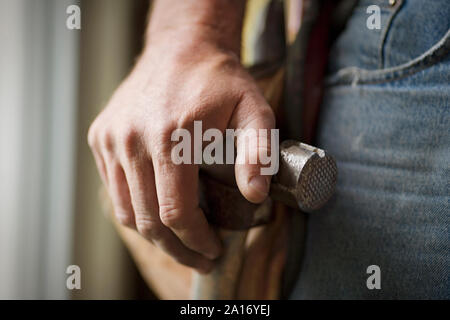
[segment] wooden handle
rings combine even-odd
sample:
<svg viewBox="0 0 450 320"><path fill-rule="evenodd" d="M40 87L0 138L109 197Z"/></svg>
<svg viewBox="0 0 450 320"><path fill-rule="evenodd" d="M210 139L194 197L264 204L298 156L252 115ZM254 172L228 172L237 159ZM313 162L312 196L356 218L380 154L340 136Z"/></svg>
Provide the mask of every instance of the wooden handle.
<svg viewBox="0 0 450 320"><path fill-rule="evenodd" d="M224 251L221 257L217 260L217 264L213 271L207 275L203 275L195 272L193 276L192 291L192 298L198 300L228 300L236 298L238 283L243 263L245 248L245 243L248 231L238 231L220 230L219 234L223 242Z"/></svg>

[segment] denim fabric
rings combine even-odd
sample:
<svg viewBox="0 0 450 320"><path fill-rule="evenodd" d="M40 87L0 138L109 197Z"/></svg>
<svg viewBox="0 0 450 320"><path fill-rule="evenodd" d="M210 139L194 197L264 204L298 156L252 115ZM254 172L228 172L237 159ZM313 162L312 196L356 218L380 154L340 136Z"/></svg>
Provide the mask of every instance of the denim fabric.
<svg viewBox="0 0 450 320"><path fill-rule="evenodd" d="M326 150L336 158L338 167L338 182L335 196L322 210L308 216L307 236L304 260L291 299L450 299L450 89L450 0L397 0L395 5L390 5L388 0L364 1L359 3L343 32L335 43L330 58L330 74L327 80L316 146ZM381 30L369 30L366 26L366 8L371 4L381 5ZM381 289L369 290L366 285L367 269L372 264L381 268Z"/></svg>

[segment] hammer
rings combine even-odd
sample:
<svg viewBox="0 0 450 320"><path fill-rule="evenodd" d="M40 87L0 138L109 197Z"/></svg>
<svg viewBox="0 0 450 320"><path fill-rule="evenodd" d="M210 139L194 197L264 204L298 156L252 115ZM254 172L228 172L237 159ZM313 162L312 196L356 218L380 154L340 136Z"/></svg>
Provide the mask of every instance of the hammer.
<svg viewBox="0 0 450 320"><path fill-rule="evenodd" d="M309 213L321 208L333 195L337 178L337 168L334 159L323 150L292 140L286 140L280 146L279 171L272 179L269 196L262 204L249 203L241 194L235 182L234 169L233 165L217 165L201 166L200 175L200 204L209 222L218 228L224 247L223 254L217 261L217 265L211 273L206 275L194 274L192 290L192 299L215 299L220 300L233 299L235 295L243 260L247 230L255 226L267 223L272 219L272 200L278 201L286 205Z"/></svg>

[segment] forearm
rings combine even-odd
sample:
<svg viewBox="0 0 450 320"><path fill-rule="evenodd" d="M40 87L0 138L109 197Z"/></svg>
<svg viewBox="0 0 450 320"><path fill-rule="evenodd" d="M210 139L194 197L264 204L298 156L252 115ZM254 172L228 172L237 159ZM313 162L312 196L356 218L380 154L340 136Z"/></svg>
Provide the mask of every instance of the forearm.
<svg viewBox="0 0 450 320"><path fill-rule="evenodd" d="M157 42L162 38L169 37L181 45L191 44L196 45L203 43L213 45L222 50L230 51L237 55L240 53L241 35L242 24L245 8L246 0L156 0L153 5L151 16L146 35L146 48Z"/></svg>

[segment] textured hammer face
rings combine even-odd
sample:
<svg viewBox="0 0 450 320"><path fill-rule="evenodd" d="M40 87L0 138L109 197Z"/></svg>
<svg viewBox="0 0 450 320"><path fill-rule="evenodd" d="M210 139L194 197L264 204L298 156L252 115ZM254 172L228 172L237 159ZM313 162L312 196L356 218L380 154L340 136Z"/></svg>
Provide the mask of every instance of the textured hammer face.
<svg viewBox="0 0 450 320"><path fill-rule="evenodd" d="M323 153L323 157L316 153L309 158L302 170L299 178L298 185L296 189L299 208L306 212L309 212L317 210L324 206L332 196L334 192L337 178L337 168L334 159Z"/></svg>

